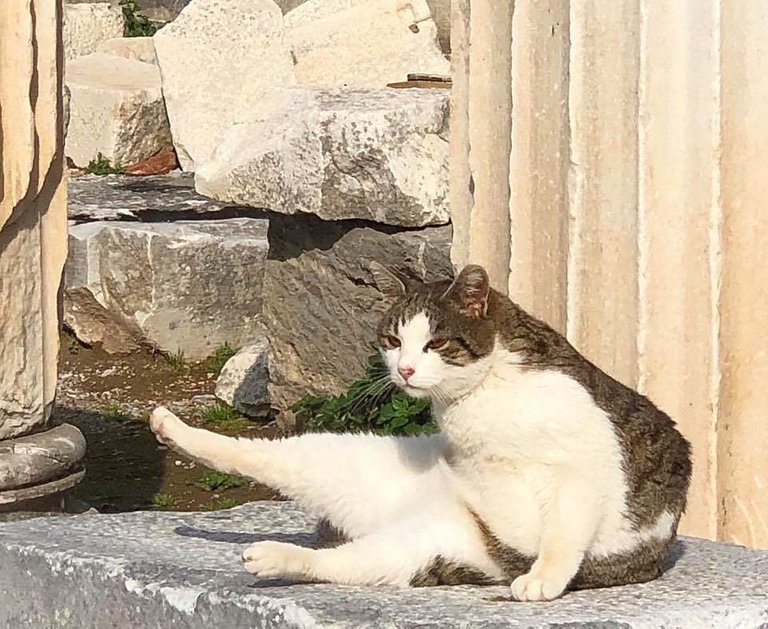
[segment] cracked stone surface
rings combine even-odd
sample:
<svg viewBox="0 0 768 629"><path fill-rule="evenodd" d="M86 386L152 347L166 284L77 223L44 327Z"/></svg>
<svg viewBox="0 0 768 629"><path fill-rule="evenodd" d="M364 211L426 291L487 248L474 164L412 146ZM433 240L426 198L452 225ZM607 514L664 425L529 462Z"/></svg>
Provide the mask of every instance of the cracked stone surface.
<svg viewBox="0 0 768 629"><path fill-rule="evenodd" d="M250 542L273 539L311 545L313 520L292 503L259 502L227 511L208 513L140 512L115 515L93 515L31 520L0 525L0 626L117 627L444 627L620 627L741 628L765 626L768 620L768 552L689 538L680 539L676 547L677 563L660 579L648 584L573 593L551 603L510 603L506 587L459 587L414 589L353 587L322 584L298 584L256 578L243 571L239 556Z"/></svg>
<svg viewBox="0 0 768 629"><path fill-rule="evenodd" d="M210 199L195 192L193 174L176 171L170 174L138 177L119 175L100 176L90 175L70 177L68 184L68 219L76 223L100 220L118 220L163 221L213 217L222 219L251 216L256 217L261 216L261 211Z"/></svg>
<svg viewBox="0 0 768 629"><path fill-rule="evenodd" d="M358 219L396 226L413 227L448 224L450 217L448 202L448 126L449 94L446 90L384 89L285 90L292 95L283 109L270 118L232 127L208 161L197 166L195 185L199 192L210 197L287 214L310 213L326 220Z"/></svg>
<svg viewBox="0 0 768 629"><path fill-rule="evenodd" d="M268 248L266 220L243 218L230 220L178 221L170 223L98 222L77 225L69 229L69 252L66 266L65 286L69 299L65 299L64 322L79 335L85 330L93 334L104 322L95 320L91 310L73 307L84 302L73 294L75 289L87 289L96 301L149 345L166 352L182 352L185 358L197 360L207 357L218 347L226 343L239 348L253 338L260 329L263 271Z"/></svg>

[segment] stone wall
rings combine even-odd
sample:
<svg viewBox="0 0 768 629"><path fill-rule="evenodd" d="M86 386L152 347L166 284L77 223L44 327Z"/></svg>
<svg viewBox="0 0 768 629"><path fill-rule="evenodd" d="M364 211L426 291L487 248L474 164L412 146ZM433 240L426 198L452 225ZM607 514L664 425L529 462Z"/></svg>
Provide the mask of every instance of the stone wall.
<svg viewBox="0 0 768 629"><path fill-rule="evenodd" d="M610 3L518 0L507 14L496 11L494 0L456 0L453 17L452 189L453 259L460 264L470 260L488 265L495 283L533 313L565 332L577 348L612 375L645 393L676 419L694 447L694 477L683 532L768 547L768 463L761 447L768 437L768 338L761 329L768 306L768 218L762 206L768 195L768 103L766 6L758 0L736 3L713 0L660 3L647 0L619 0Z"/></svg>
<svg viewBox="0 0 768 629"><path fill-rule="evenodd" d="M81 434L71 427L52 428L51 413L56 387L59 328L57 299L66 252L66 193L63 181L63 118L60 98L62 66L61 47L61 4L48 0L35 0L25 3L3 3L0 7L0 63L14 70L0 75L0 239L0 438L0 507L66 489L82 477L79 464L85 450Z"/></svg>

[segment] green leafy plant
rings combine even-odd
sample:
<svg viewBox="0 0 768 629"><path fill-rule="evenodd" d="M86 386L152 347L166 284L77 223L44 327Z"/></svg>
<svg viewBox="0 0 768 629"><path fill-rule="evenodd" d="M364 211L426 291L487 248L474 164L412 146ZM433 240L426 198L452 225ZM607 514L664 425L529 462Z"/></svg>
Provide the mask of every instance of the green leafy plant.
<svg viewBox="0 0 768 629"><path fill-rule="evenodd" d="M115 174L120 174L120 168L112 164L109 158L105 157L101 152L99 152L96 159L90 161L86 169L86 173L103 176Z"/></svg>
<svg viewBox="0 0 768 629"><path fill-rule="evenodd" d="M352 384L346 393L332 397L306 395L294 404L292 410L301 424L309 431L352 432L371 432L384 435L412 435L436 432L436 427L431 416L429 401L423 398L415 399L398 390L390 381L388 371L379 353L369 357L367 369L363 377Z"/></svg>
<svg viewBox="0 0 768 629"><path fill-rule="evenodd" d="M157 32L157 28L149 19L149 18L141 13L141 8L135 0L120 0L119 5L121 6L124 18L124 37L150 37Z"/></svg>
<svg viewBox="0 0 768 629"><path fill-rule="evenodd" d="M246 481L241 477L216 471L212 471L205 474L197 481L196 485L209 491L224 491L242 486Z"/></svg>
<svg viewBox="0 0 768 629"><path fill-rule="evenodd" d="M174 506L176 502L176 498L172 494L168 493L159 493L154 495L152 499L152 506L159 508L170 508Z"/></svg>
<svg viewBox="0 0 768 629"><path fill-rule="evenodd" d="M201 511L216 511L225 509L229 509L238 505L237 501L231 498L227 497L223 497L208 504L201 507Z"/></svg>
<svg viewBox="0 0 768 629"><path fill-rule="evenodd" d="M222 369L229 359L233 357L237 352L237 350L233 348L227 343L217 348L208 360L207 363L207 370L212 373L217 377L221 374Z"/></svg>

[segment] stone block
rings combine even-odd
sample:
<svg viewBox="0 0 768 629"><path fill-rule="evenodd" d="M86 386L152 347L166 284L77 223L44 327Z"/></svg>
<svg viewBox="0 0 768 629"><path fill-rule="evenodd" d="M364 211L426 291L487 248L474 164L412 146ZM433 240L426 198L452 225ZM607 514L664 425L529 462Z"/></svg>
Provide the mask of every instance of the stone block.
<svg viewBox="0 0 768 629"><path fill-rule="evenodd" d="M84 437L77 428L64 424L43 432L8 440L0 441L0 505L12 503L18 499L16 490L42 485L53 480L62 479L80 471L82 458L84 458L86 445Z"/></svg>
<svg viewBox="0 0 768 629"><path fill-rule="evenodd" d="M206 357L224 343L241 347L258 332L260 320L264 263L267 252L267 221L254 219L143 224L122 222L92 223L73 226L70 230L70 251L66 268L66 291L85 287L97 302L129 327L140 330L144 342L162 351L183 353L186 358L194 360ZM73 330L78 330L77 311L69 308L64 319Z"/></svg>
<svg viewBox="0 0 768 629"><path fill-rule="evenodd" d="M213 218L232 218L263 217L263 212L249 208L234 206L229 203L212 200L195 192L192 174L177 171L164 175L135 177L120 175L107 176L87 175L70 178L68 188L68 217L71 221L84 222L103 220L137 220L150 222Z"/></svg>
<svg viewBox="0 0 768 629"><path fill-rule="evenodd" d="M217 513L175 513L141 512L110 515L83 515L0 524L0 627L49 626L77 629L84 627L158 627L181 626L191 629L218 627L266 628L373 627L435 627L622 628L676 627L681 629L762 627L768 617L765 584L768 580L768 552L692 538L678 540L670 562L674 564L660 579L646 584L575 592L548 603L517 603L510 600L508 586L407 588L342 586L323 584L301 584L253 577L242 568L241 554L250 542L271 539L308 545L317 545L312 518L291 502L260 502Z"/></svg>
<svg viewBox="0 0 768 629"><path fill-rule="evenodd" d="M290 106L270 120L233 128L208 162L197 169L196 189L206 196L287 214L310 213L329 220L358 218L392 225L411 227L449 223L450 215L448 204L448 162L447 121L450 94L442 90L401 90L384 88L376 90L294 90Z"/></svg>
<svg viewBox="0 0 768 629"><path fill-rule="evenodd" d="M70 113L65 152L75 165L84 167L100 153L114 164L121 166L133 164L172 147L169 125L165 111L158 68L154 65L103 53L95 53L77 59L69 64L67 74L67 85L71 93L69 109Z"/></svg>
<svg viewBox="0 0 768 629"><path fill-rule="evenodd" d="M270 414L270 403L268 395L269 372L268 363L268 351L269 343L265 340L259 340L249 344L242 348L226 363L217 380L215 392L216 397L230 405L243 414L250 417L261 417Z"/></svg>
<svg viewBox="0 0 768 629"><path fill-rule="evenodd" d="M409 73L450 75L449 63L440 50L437 39L437 28L430 16L429 8L424 0L412 0L406 3L389 0L309 0L285 15L286 30L296 62L296 76L301 84L316 87L384 87L389 83L404 81Z"/></svg>
<svg viewBox="0 0 768 629"><path fill-rule="evenodd" d="M197 163L206 160L221 141L225 131L235 124L249 122L268 115L273 108L281 109L282 87L295 84L293 62L288 44L285 39L282 13L272 0L231 0L227 2L212 0L192 0L175 20L163 28L154 36L155 48L163 79L163 88L175 146L183 170L194 170Z"/></svg>
<svg viewBox="0 0 768 629"><path fill-rule="evenodd" d="M152 37L117 37L100 42L96 48L96 52L100 52L155 65L157 61Z"/></svg>
<svg viewBox="0 0 768 629"><path fill-rule="evenodd" d="M124 24L124 19L121 8L116 3L104 2L74 4L64 3L63 47L66 61L71 61L81 56L95 52L100 44L106 40L123 36Z"/></svg>

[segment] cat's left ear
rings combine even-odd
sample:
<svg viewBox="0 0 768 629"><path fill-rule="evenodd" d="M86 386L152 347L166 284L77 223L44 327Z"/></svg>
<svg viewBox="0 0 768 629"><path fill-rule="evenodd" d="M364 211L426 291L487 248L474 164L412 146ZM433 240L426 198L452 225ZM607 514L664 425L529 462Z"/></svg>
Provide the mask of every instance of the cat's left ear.
<svg viewBox="0 0 768 629"><path fill-rule="evenodd" d="M490 289L489 278L484 268L478 265L467 265L460 273L446 293L446 296L450 296L458 302L461 311L469 317L478 319L486 316L487 312Z"/></svg>
<svg viewBox="0 0 768 629"><path fill-rule="evenodd" d="M387 297L393 300L397 300L401 299L406 295L407 289L406 281L392 270L375 261L369 262L369 269L372 274L377 287Z"/></svg>

